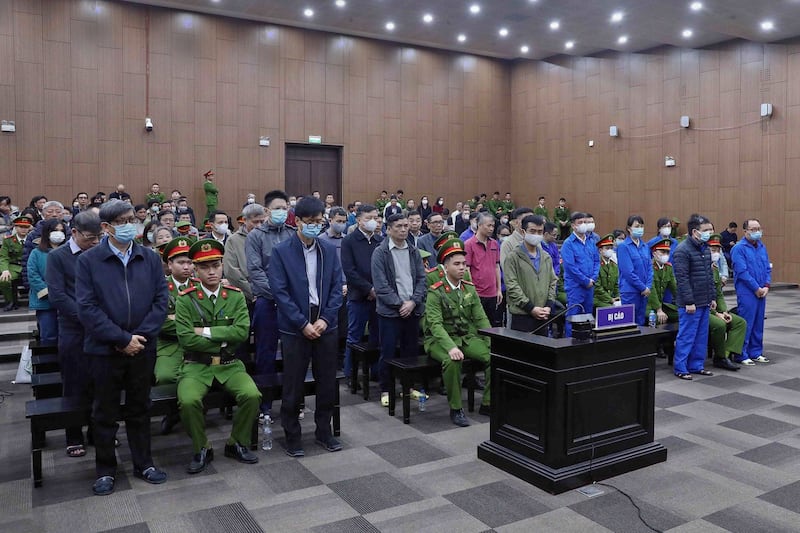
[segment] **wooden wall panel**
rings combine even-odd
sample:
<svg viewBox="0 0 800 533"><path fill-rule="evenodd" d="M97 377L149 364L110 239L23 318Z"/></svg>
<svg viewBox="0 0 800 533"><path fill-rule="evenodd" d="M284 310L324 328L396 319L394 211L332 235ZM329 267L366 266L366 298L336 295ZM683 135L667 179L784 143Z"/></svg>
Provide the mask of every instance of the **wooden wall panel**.
<svg viewBox="0 0 800 533"><path fill-rule="evenodd" d="M643 214L650 234L658 217L668 215L686 219L694 210L708 214L721 230L729 221L754 216L761 219L774 268L774 279L800 281L800 255L783 243L788 236L785 213L800 210L792 199L799 195L800 151L796 139L800 138L800 47L797 42L770 45L735 41L699 51L666 47L642 54L608 54L595 58L564 58L555 63L519 62L512 65L510 83L511 141L507 144L511 161L511 185L519 203L532 204L541 193L551 202L560 196L567 196L572 208L592 210L602 233L623 225L630 211ZM772 119L759 119L759 104L770 101L774 108ZM679 117L685 114L691 117L691 130L678 129ZM621 128L619 138L608 137L608 127L613 123ZM666 154L677 158L677 167L667 168L663 165ZM608 204L597 194L610 193ZM595 148L587 148L587 140L595 140Z"/></svg>

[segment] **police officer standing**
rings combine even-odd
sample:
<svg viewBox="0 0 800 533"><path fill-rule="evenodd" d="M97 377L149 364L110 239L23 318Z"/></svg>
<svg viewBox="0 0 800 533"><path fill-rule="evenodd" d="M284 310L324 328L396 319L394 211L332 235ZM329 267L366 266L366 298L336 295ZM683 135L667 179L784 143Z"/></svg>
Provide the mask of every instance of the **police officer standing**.
<svg viewBox="0 0 800 533"><path fill-rule="evenodd" d="M461 373L461 362L465 357L477 360L485 366L485 386L482 404L478 413L489 416L490 412L490 386L491 382L489 338L478 335L479 328L489 328L490 324L473 284L463 279L466 268L466 255L463 242L457 239L450 239L438 250L438 261L445 271L445 278L431 285L426 296L425 335L424 347L429 355L442 364L443 380L447 392L451 420L456 426L465 427L471 425L462 408L460 379Z"/></svg>
<svg viewBox="0 0 800 533"><path fill-rule="evenodd" d="M246 301L240 290L232 286L222 284L224 246L213 238L197 241L187 252L195 267L199 283L181 292L176 304L175 317L177 338L184 353L184 362L180 371L177 394L182 423L192 440L194 455L187 469L190 474L202 472L213 459L213 450L205 432L203 398L215 381L236 398L238 408L234 416L231 434L224 448L224 455L249 464L257 463L259 458L249 450L252 436L251 430L258 413L261 394L246 370L243 362L234 356L238 345L246 340L249 333L250 323Z"/></svg>

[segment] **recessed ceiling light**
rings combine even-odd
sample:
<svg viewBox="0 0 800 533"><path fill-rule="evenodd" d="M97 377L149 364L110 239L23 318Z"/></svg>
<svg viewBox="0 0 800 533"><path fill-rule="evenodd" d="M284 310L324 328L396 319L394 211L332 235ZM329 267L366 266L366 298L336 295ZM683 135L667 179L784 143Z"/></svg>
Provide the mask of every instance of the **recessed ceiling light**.
<svg viewBox="0 0 800 533"><path fill-rule="evenodd" d="M500 28L498 32L501 37L505 37L509 34L509 30L507 28L503 27L504 28Z"/></svg>
<svg viewBox="0 0 800 533"><path fill-rule="evenodd" d="M618 43L621 44L626 44L628 41L628 36L623 35L618 38Z"/></svg>
<svg viewBox="0 0 800 533"><path fill-rule="evenodd" d="M306 8L303 13L305 17L310 18L314 16L314 10L310 8Z"/></svg>
<svg viewBox="0 0 800 533"><path fill-rule="evenodd" d="M480 12L481 10L481 6L478 4L472 4L469 8L470 13L475 14L481 13Z"/></svg>
<svg viewBox="0 0 800 533"><path fill-rule="evenodd" d="M429 13L427 13L423 15L423 21L428 24L432 23L434 19L433 15Z"/></svg>
<svg viewBox="0 0 800 533"><path fill-rule="evenodd" d="M466 41L467 38L465 34L461 33L463 34L459 34L457 37L458 42L462 43Z"/></svg>
<svg viewBox="0 0 800 533"><path fill-rule="evenodd" d="M573 42L575 41L567 41L565 44L565 48L568 49L568 50L573 48L575 43Z"/></svg>
<svg viewBox="0 0 800 533"><path fill-rule="evenodd" d="M560 22L557 20L555 20L550 22L549 26L551 30L558 30L560 27Z"/></svg>
<svg viewBox="0 0 800 533"><path fill-rule="evenodd" d="M346 6L346 0L336 0L335 3L336 6L340 8L342 8Z"/></svg>
<svg viewBox="0 0 800 533"><path fill-rule="evenodd" d="M391 31L393 31L395 28L395 23L391 21L390 21L385 24L385 26L386 30Z"/></svg>
<svg viewBox="0 0 800 533"><path fill-rule="evenodd" d="M765 31L770 31L774 29L774 22L770 20L766 20L766 21L761 22L761 29Z"/></svg>
<svg viewBox="0 0 800 533"><path fill-rule="evenodd" d="M702 2L696 1L690 3L690 9L694 11L700 11L703 7L703 6Z"/></svg>
<svg viewBox="0 0 800 533"><path fill-rule="evenodd" d="M684 31L683 29L682 35L684 38L688 38L692 37L693 33L694 32L690 29L685 29Z"/></svg>
<svg viewBox="0 0 800 533"><path fill-rule="evenodd" d="M624 13L620 11L616 11L618 12L614 12L611 16L611 22L616 23L620 22L622 21L624 17Z"/></svg>
<svg viewBox="0 0 800 533"><path fill-rule="evenodd" d="M520 52L523 54L527 54L529 51L529 47L526 45L522 45L520 48Z"/></svg>

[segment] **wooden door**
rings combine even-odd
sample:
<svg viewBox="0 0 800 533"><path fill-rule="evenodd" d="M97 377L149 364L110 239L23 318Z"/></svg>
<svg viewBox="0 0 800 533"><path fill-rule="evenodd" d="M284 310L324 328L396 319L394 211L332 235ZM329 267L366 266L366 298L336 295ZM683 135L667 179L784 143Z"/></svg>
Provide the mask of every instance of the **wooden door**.
<svg viewBox="0 0 800 533"><path fill-rule="evenodd" d="M342 178L342 168L341 161L342 151L341 147L287 144L286 148L285 181L285 190L288 195L309 195L315 190L319 190L323 200L327 194L333 194L337 204L341 204Z"/></svg>

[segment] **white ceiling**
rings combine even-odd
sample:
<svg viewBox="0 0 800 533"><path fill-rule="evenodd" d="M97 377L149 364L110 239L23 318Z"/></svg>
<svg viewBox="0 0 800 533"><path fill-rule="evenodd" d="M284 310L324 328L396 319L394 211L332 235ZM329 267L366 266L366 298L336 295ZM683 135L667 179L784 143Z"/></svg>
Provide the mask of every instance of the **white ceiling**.
<svg viewBox="0 0 800 533"><path fill-rule="evenodd" d="M287 25L510 59L521 57L540 59L560 54L588 55L610 50L640 51L666 44L687 47L702 47L737 38L760 42L775 42L800 35L800 0L703 0L700 11L690 9L691 0L347 0L344 8L337 7L334 0L126 0L131 2ZM621 22L611 23L611 14L618 10L625 14ZM775 22L773 31L762 31L761 22L767 20ZM433 14L434 21L427 25L421 20L425 13ZM476 16L468 9L473 4L479 4L482 10ZM553 20L559 20L560 28L555 32L548 27ZM394 31L386 31L385 26L389 20L395 23ZM685 29L692 29L692 38L681 37ZM312 18L303 15L306 8L315 10ZM457 41L459 32L467 35L464 44ZM504 26L508 31L507 37L500 37L498 32ZM618 44L618 38L624 35L628 37L627 44ZM522 44L531 47L527 55L520 52ZM567 50L564 43L574 41L574 48Z"/></svg>

